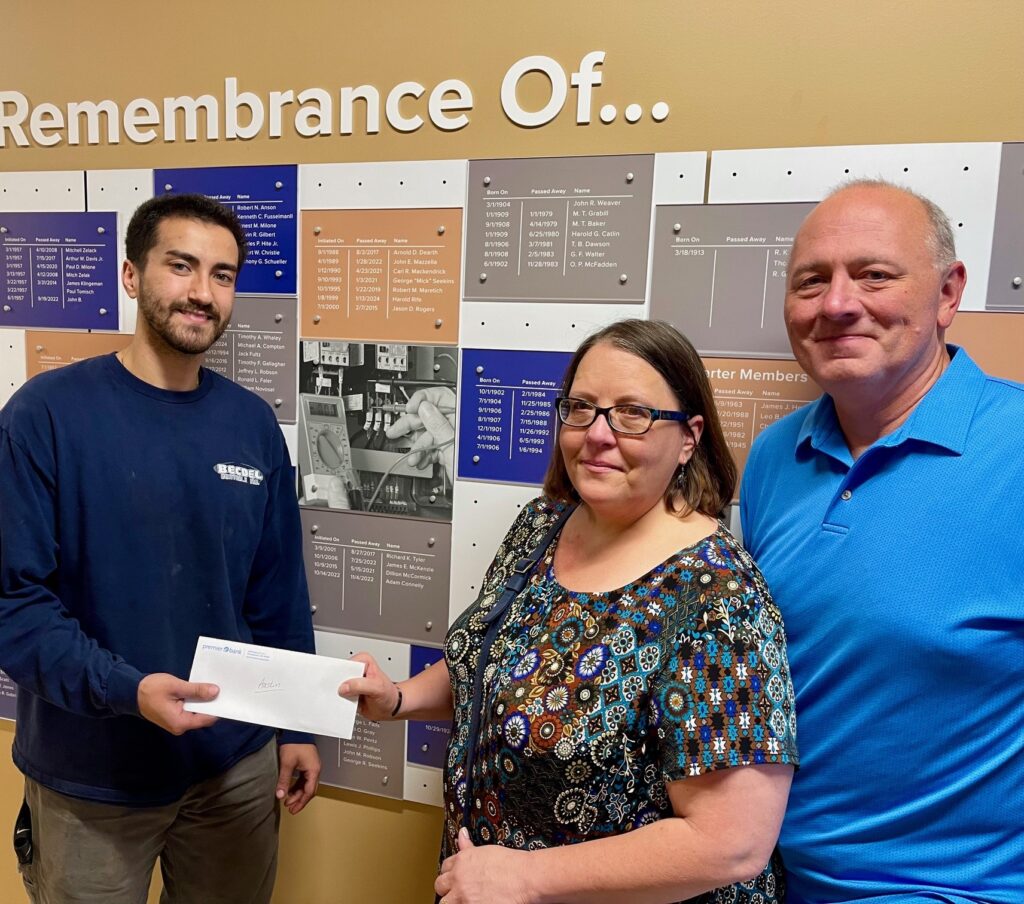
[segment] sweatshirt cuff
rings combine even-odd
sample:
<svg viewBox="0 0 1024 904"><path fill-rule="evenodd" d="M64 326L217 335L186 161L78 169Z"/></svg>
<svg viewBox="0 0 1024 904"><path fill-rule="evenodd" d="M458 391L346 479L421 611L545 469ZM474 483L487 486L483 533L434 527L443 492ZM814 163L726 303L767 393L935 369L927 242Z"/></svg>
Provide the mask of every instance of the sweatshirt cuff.
<svg viewBox="0 0 1024 904"><path fill-rule="evenodd" d="M106 704L115 715L139 715L138 696L138 687L144 675L137 669L124 662L120 662L115 665L108 674L106 690Z"/></svg>
<svg viewBox="0 0 1024 904"><path fill-rule="evenodd" d="M309 733L287 730L283 730L278 733L277 743L280 745L285 744L315 744L315 736Z"/></svg>

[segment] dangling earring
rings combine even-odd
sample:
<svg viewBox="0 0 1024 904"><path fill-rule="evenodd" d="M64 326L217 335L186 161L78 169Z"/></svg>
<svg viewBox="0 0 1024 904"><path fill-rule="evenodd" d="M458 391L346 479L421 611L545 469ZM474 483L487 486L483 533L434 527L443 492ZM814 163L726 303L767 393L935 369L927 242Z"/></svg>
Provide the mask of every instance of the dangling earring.
<svg viewBox="0 0 1024 904"><path fill-rule="evenodd" d="M685 486L686 478L686 466L685 463L680 465L680 469L678 474L675 479L675 484L677 489L681 489Z"/></svg>

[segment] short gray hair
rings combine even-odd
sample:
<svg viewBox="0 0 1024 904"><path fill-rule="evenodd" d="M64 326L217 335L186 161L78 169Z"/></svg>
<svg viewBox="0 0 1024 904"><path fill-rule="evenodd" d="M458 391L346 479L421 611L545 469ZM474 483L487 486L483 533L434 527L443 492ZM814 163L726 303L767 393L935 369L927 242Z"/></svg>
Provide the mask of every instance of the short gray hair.
<svg viewBox="0 0 1024 904"><path fill-rule="evenodd" d="M941 208L932 200L907 187L882 179L854 179L842 183L826 195L826 199L848 189L859 188L892 189L915 199L923 207L930 226L930 231L927 242L937 269L943 270L953 264L957 259L954 234L949 218Z"/></svg>

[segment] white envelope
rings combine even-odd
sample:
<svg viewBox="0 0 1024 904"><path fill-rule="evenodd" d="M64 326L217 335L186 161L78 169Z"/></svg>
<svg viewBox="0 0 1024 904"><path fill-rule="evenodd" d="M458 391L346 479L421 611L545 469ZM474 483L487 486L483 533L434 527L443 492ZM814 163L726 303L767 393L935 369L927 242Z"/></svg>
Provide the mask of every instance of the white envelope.
<svg viewBox="0 0 1024 904"><path fill-rule="evenodd" d="M217 684L220 689L218 697L210 702L185 702L184 710L284 729L348 739L352 738L357 701L338 697L337 688L344 680L363 676L365 666L360 662L199 636L189 681Z"/></svg>

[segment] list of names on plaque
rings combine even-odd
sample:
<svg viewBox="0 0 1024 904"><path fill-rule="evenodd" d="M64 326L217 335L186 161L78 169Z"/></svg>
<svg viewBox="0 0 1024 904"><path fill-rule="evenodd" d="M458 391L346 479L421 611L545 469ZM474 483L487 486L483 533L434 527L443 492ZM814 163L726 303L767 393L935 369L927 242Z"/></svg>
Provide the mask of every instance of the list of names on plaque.
<svg viewBox="0 0 1024 904"><path fill-rule="evenodd" d="M446 524L304 507L301 511L305 541L304 555L311 597L317 608L313 620L317 628L435 646L443 642L448 603L451 526Z"/></svg>
<svg viewBox="0 0 1024 904"><path fill-rule="evenodd" d="M115 213L8 213L0 215L0 326L43 327L116 330L118 326L118 282Z"/></svg>
<svg viewBox="0 0 1024 904"><path fill-rule="evenodd" d="M639 303L644 302L654 158L647 156L611 157L472 161L470 167L469 228L467 234L465 300L600 302Z"/></svg>
<svg viewBox="0 0 1024 904"><path fill-rule="evenodd" d="M458 337L459 283L461 240L461 211L447 209L417 210L306 211L303 215L303 290L302 335L334 339L383 340L408 342L455 343Z"/></svg>
<svg viewBox="0 0 1024 904"><path fill-rule="evenodd" d="M294 298L278 297L237 297L231 323L219 340L207 351L204 362L208 367L260 395L273 407L279 421L283 423L295 423L298 404L294 390L297 364L297 303Z"/></svg>

